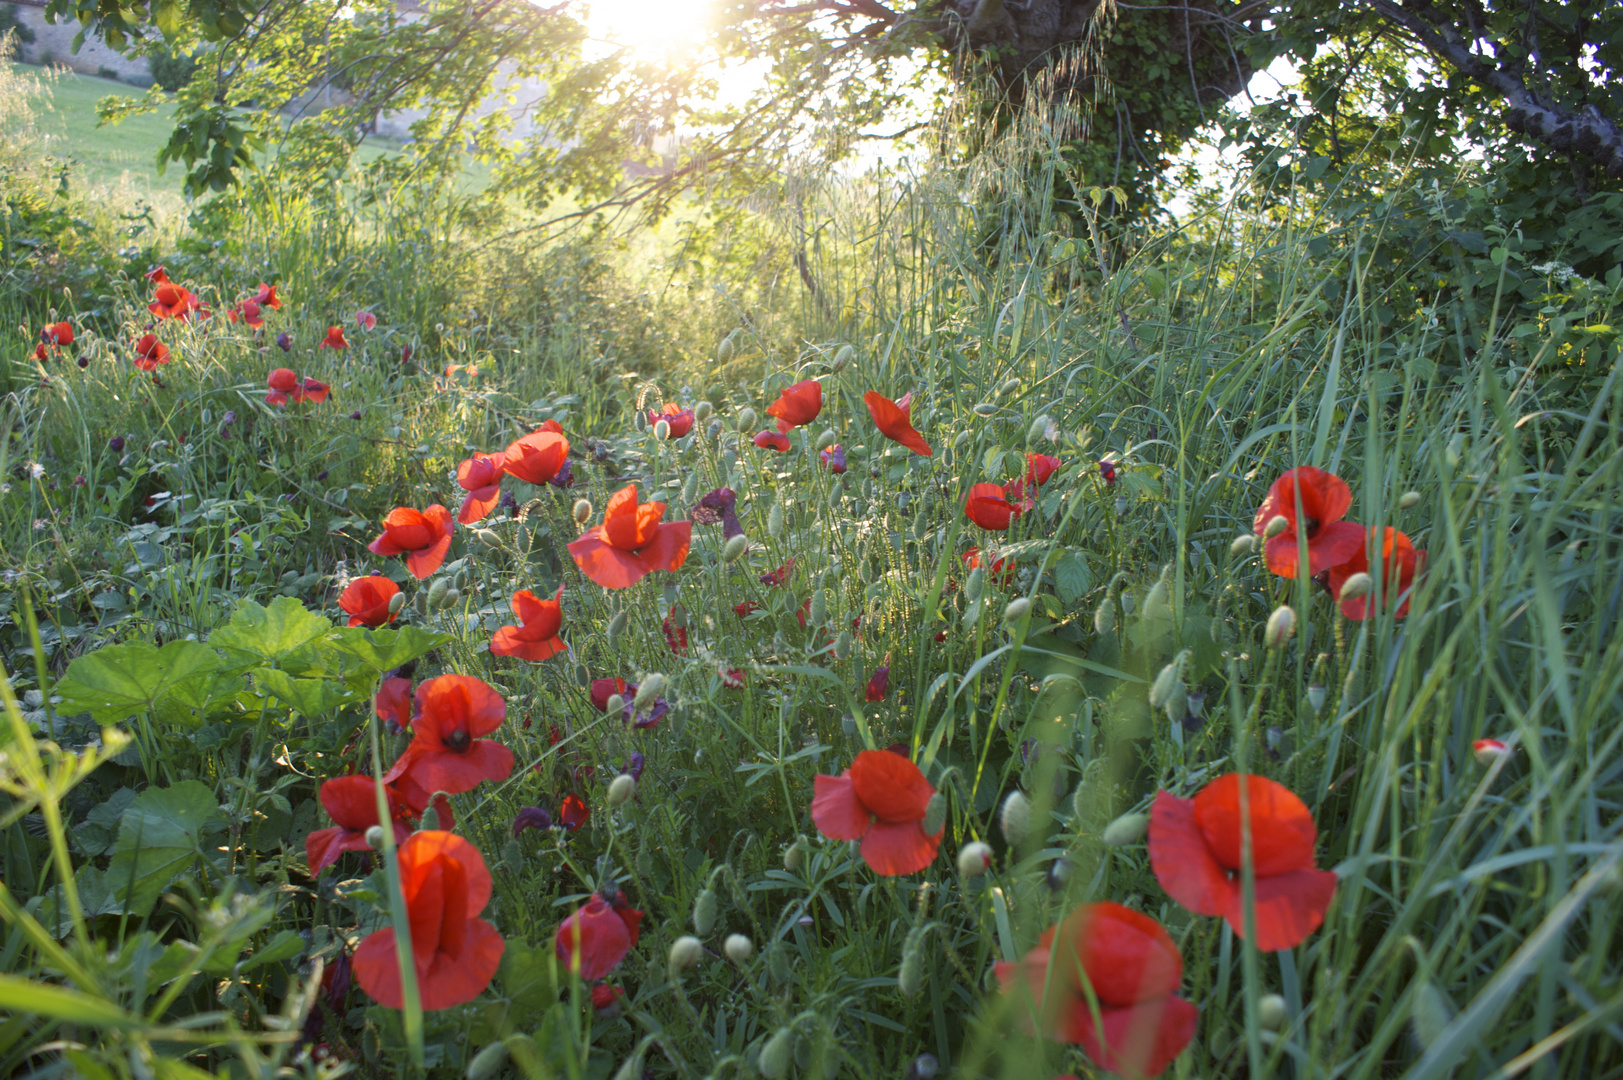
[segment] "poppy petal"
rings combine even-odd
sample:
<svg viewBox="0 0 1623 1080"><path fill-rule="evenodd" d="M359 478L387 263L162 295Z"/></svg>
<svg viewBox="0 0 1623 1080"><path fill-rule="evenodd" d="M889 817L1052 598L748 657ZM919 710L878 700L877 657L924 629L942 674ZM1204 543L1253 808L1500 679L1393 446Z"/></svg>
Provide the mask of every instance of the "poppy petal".
<svg viewBox="0 0 1623 1080"><path fill-rule="evenodd" d="M941 832L932 837L924 832L920 823L916 820L903 823L875 822L862 840L861 851L864 861L878 874L888 876L911 874L924 869L936 858Z"/></svg>
<svg viewBox="0 0 1623 1080"><path fill-rule="evenodd" d="M857 798L854 785L849 771L837 777L818 774L814 780L814 796L810 809L813 820L820 833L832 839L849 841L861 839L871 826L870 814Z"/></svg>
<svg viewBox="0 0 1623 1080"><path fill-rule="evenodd" d="M459 753L429 750L417 751L414 745L400 760L407 763L400 776L409 775L412 781L426 792L444 791L449 794L457 794L471 790L484 780L505 781L511 773L515 760L513 750L493 740L475 739L469 745L467 750Z"/></svg>
<svg viewBox="0 0 1623 1080"><path fill-rule="evenodd" d="M494 633L489 649L493 655L513 657L529 661L541 661L566 650L567 646L560 637L554 636L538 641L525 639L519 636L524 632L518 627L504 626Z"/></svg>
<svg viewBox="0 0 1623 1080"><path fill-rule="evenodd" d="M361 942L352 957L352 969L355 980L366 993L385 1008L403 1008L403 986L400 975L400 966L395 945L395 930L391 927L374 932Z"/></svg>
<svg viewBox="0 0 1623 1080"><path fill-rule="evenodd" d="M1294 948L1321 926L1338 884L1337 875L1332 871L1309 868L1269 877L1258 877L1255 882L1255 946L1263 952L1274 952ZM1222 914L1236 934L1243 938L1245 934L1242 890L1236 881L1230 908Z"/></svg>
<svg viewBox="0 0 1623 1080"><path fill-rule="evenodd" d="M500 500L500 486L498 484L479 488L468 493L461 506L457 518L458 522L465 525L471 525L481 520L496 508Z"/></svg>
<svg viewBox="0 0 1623 1080"><path fill-rule="evenodd" d="M1100 1027L1095 1027L1093 1017L1085 999L1074 1002L1062 1036L1064 1041L1080 1043L1090 1057L1105 1070L1129 1078L1151 1078L1160 1075L1177 1057L1193 1038L1198 1022L1198 1011L1192 1003L1174 995L1167 995L1132 1006L1100 1009Z"/></svg>
<svg viewBox="0 0 1623 1080"><path fill-rule="evenodd" d="M429 547L411 552L407 558L407 567L414 577L421 580L437 572L443 563L451 545L451 537L447 534Z"/></svg>
<svg viewBox="0 0 1623 1080"><path fill-rule="evenodd" d="M684 564L691 546L691 521L681 521L662 524L655 529L653 539L637 553L648 570L676 571Z"/></svg>
<svg viewBox="0 0 1623 1080"><path fill-rule="evenodd" d="M469 919L466 925L463 939L456 953L437 951L431 955L426 967L419 965L419 989L424 1010L442 1010L468 1002L484 991L498 970L505 947L505 941L493 925L482 919Z"/></svg>
<svg viewBox="0 0 1623 1080"><path fill-rule="evenodd" d="M566 546L576 565L590 580L606 588L626 588L637 583L648 573L648 568L636 554L621 550L608 543L599 527Z"/></svg>
<svg viewBox="0 0 1623 1080"><path fill-rule="evenodd" d="M857 755L849 771L857 798L866 810L885 822L896 823L918 821L924 817L928 802L935 791L916 764L904 755L884 751L864 750Z"/></svg>
<svg viewBox="0 0 1623 1080"><path fill-rule="evenodd" d="M307 835L305 843L308 871L311 876L317 875L324 867L336 863L343 852L369 850L364 834L336 826L331 828L313 831Z"/></svg>
<svg viewBox="0 0 1623 1080"><path fill-rule="evenodd" d="M1215 860L1227 871L1237 871L1241 866L1241 839L1240 784L1244 778L1248 815L1251 823L1253 868L1258 879L1313 867L1317 830L1310 811L1297 795L1284 786L1262 776L1229 773L1207 784L1193 799L1194 820Z"/></svg>
<svg viewBox="0 0 1623 1080"><path fill-rule="evenodd" d="M1160 884L1170 897L1196 915L1221 915L1230 910L1239 888L1212 854L1196 821L1193 800L1179 798L1162 790L1153 805L1148 835L1148 847L1153 870Z"/></svg>

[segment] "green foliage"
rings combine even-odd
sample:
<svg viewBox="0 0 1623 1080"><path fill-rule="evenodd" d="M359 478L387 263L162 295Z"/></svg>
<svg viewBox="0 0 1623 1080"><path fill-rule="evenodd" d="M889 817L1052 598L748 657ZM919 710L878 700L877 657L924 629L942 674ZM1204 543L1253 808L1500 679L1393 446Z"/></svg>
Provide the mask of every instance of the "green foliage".
<svg viewBox="0 0 1623 1080"><path fill-rule="evenodd" d="M153 79L157 86L163 90L172 93L179 91L189 84L199 65L197 56L187 53L173 53L166 49L157 48L150 55L150 68Z"/></svg>

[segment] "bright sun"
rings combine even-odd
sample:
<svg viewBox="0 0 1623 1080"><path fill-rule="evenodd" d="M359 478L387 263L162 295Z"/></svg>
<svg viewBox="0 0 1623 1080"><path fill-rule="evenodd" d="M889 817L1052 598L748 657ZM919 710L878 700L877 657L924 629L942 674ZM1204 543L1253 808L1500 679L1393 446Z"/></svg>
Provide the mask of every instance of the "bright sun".
<svg viewBox="0 0 1623 1080"><path fill-rule="evenodd" d="M673 61L693 48L701 39L711 0L592 0L586 22L593 36L630 47L641 59L649 61Z"/></svg>

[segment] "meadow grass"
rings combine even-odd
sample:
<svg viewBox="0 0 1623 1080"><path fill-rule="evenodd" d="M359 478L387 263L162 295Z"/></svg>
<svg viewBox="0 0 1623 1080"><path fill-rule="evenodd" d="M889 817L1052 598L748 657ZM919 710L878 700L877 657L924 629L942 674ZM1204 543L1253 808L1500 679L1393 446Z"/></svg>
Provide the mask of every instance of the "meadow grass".
<svg viewBox="0 0 1623 1080"><path fill-rule="evenodd" d="M1619 389L1613 369L1589 402L1543 398L1550 349L1511 349L1497 323L1442 305L1381 317L1404 273L1362 259L1384 224L1372 219L1341 261L1309 256L1302 215L1245 213L1240 199L1184 235L1146 238L1124 260L1088 216L1053 212L1064 160L1036 129L1017 130L972 168L895 184L823 182L796 209L818 224L815 300L785 271L775 293L742 267L788 267L797 227L764 211L762 246L720 258L708 292L625 301L577 250L532 254L460 293L459 238L424 213L334 219L319 203L276 201L215 259L185 265L218 310L266 279L291 299L260 336L217 319L173 329L161 386L130 368L127 343L145 323L146 282L127 282L112 320L82 330L89 367L59 362L8 400L5 664L12 686L6 887L51 933L8 904L7 995L33 980L74 982L84 1000L12 1019L5 1068L39 1075L177 1050L181 1020L226 1026L186 1060L241 1076L350 1066L366 1075L456 1074L500 1040L511 1076L927 1076L926 1053L949 1075L1044 1079L1098 1072L1077 1049L1031 1036L989 975L1082 901L1115 900L1160 920L1176 939L1200 1028L1169 1077L1623 1076L1623 965L1615 937L1623 782ZM24 752L25 722L58 733L45 691L109 641L209 639L243 601L289 596L328 616L341 581L370 571L407 587L404 624L445 635L417 672L475 674L505 695L512 778L456 797L457 826L493 867L490 919L508 941L508 966L474 1004L425 1016L317 994L319 966L391 919L392 870L362 853L314 880L302 862L319 778L388 765L365 674L287 654L275 663L328 696L255 670L229 705L183 722L155 707L127 725L140 742L71 791L46 781L53 745ZM1340 878L1325 924L1295 949L1261 954L1218 919L1188 914L1156 882L1142 840L1105 843L1110 824L1231 770L1265 774L1302 796L1318 824L1317 862ZM1316 583L1272 576L1241 536L1275 477L1312 463L1351 485L1350 521L1401 528L1427 556L1405 615L1349 621ZM110 888L82 920L55 882L112 864L73 834L119 793L203 782L220 797L228 841L193 894L142 914ZM846 842L822 838L808 815L814 776L898 743L949 801L940 856L921 874L880 878ZM548 418L560 420L574 449L574 488L512 486L516 506L459 535L434 581L365 551L389 508L460 501L450 470L473 449L494 450ZM686 566L618 592L585 581L563 550L617 489L633 482L680 518L710 489L733 488L750 550L728 562L719 526L696 524ZM568 911L613 881L648 918L613 982L627 991L620 1016L598 1014L583 983L552 965L552 934ZM130 949L227 939L225 909L268 913L232 947L268 951L280 930L304 934L292 956L150 987L131 981ZM566 654L534 664L492 657L488 645L520 587L548 597L562 583ZM1018 477L1029 451L1065 462L1005 534L976 528L962 511L970 484ZM637 731L592 707L587 681L659 673L672 711L658 727ZM823 381L823 414L780 454L751 445L759 412L792 380ZM861 400L867 390L903 395L935 455L921 458L879 437ZM328 404L274 409L261 401L267 369L284 364L334 385ZM582 829L513 832L515 813L575 795L592 809ZM715 412L686 438L661 443L637 412L705 400ZM655 367L660 333L689 354L730 330L723 357ZM610 805L608 783L637 751L647 759L634 801ZM314 1012L324 1018L325 1066L284 1036ZM849 472L831 475L814 452L825 427L849 454ZM959 851L976 840L995 850L987 874L955 872ZM1270 649L1264 627L1282 604L1296 611L1295 634ZM692 969L668 959L678 937L698 932L707 951ZM1000 824L1014 792L1031 804L1027 828ZM313 348L331 323L347 326L350 350ZM1472 752L1484 736L1512 747L1486 766ZM742 963L721 955L733 932L755 946ZM891 673L880 701L863 692L878 666ZM1169 663L1182 691L1150 694ZM760 579L794 560L784 585Z"/></svg>

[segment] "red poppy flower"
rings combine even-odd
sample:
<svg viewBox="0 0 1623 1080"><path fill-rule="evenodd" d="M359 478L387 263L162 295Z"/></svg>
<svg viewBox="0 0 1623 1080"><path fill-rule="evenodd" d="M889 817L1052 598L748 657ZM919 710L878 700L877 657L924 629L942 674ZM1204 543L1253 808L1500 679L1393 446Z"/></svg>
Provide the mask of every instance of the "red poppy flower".
<svg viewBox="0 0 1623 1080"><path fill-rule="evenodd" d="M1209 783L1192 799L1180 799L1162 790L1153 805L1148 840L1152 867L1163 888L1175 900L1196 914L1222 916L1239 936L1245 934L1241 876L1240 774L1228 774ZM1336 887L1336 874L1314 868L1315 825L1308 809L1296 795L1278 783L1259 776L1247 776L1246 783L1255 879L1256 948L1267 952L1293 948L1320 926Z"/></svg>
<svg viewBox="0 0 1623 1080"><path fill-rule="evenodd" d="M1007 560L1003 558L996 558L986 572L999 583L1005 585L1012 580L1015 568L1011 565L1005 568ZM982 552L979 547L972 547L963 553L962 560L967 568L971 570L982 567L983 563Z"/></svg>
<svg viewBox="0 0 1623 1080"><path fill-rule="evenodd" d="M320 404L326 400L330 392L328 384L306 377L293 389L292 398L294 402L302 402L307 401Z"/></svg>
<svg viewBox="0 0 1623 1080"><path fill-rule="evenodd" d="M729 668L718 669L718 675L724 687L730 689L740 689L746 684L746 673L743 669Z"/></svg>
<svg viewBox="0 0 1623 1080"><path fill-rule="evenodd" d="M591 899L562 922L555 934L555 953L565 967L576 972L583 980L592 981L604 978L618 966L637 942L643 913L630 907L619 893L611 901L595 893Z"/></svg>
<svg viewBox="0 0 1623 1080"><path fill-rule="evenodd" d="M1276 516L1283 516L1289 524L1285 531L1266 541L1265 560L1269 570L1279 576L1294 578L1298 576L1298 535L1306 536L1309 559L1307 577L1313 577L1350 559L1360 550L1364 542L1364 528L1341 519L1352 505L1349 486L1335 475L1312 466L1305 466L1287 471L1273 484L1254 517L1254 531L1264 536L1268 523ZM1299 495L1302 518L1298 519L1297 499Z"/></svg>
<svg viewBox="0 0 1623 1080"><path fill-rule="evenodd" d="M441 1010L470 1001L486 988L498 967L506 944L492 924L476 917L489 901L492 883L489 871L479 851L464 838L445 831L425 831L410 835L398 850L401 885L408 911L412 953L421 1006L427 1010ZM353 959L354 976L362 989L387 1008L402 1008L403 992L394 928L390 927L372 933L358 946Z"/></svg>
<svg viewBox="0 0 1623 1080"><path fill-rule="evenodd" d="M348 345L341 326L334 325L329 327L323 340L319 342L317 348L346 349Z"/></svg>
<svg viewBox="0 0 1623 1080"><path fill-rule="evenodd" d="M691 542L691 521L661 523L667 507L665 503L638 504L635 485L630 485L615 493L608 501L603 525L590 530L567 547L576 564L588 578L607 588L628 588L653 570L673 571L684 565Z"/></svg>
<svg viewBox="0 0 1623 1080"><path fill-rule="evenodd" d="M512 596L512 606L522 625L501 627L492 638L489 651L495 656L512 656L531 661L541 661L565 650L567 646L558 635L562 620L560 599L564 587L560 585L552 600L541 600L529 590L521 590Z"/></svg>
<svg viewBox="0 0 1623 1080"><path fill-rule="evenodd" d="M558 824L569 831L577 830L590 819L590 810L586 803L577 795L572 793L565 796L560 805Z"/></svg>
<svg viewBox="0 0 1623 1080"><path fill-rule="evenodd" d="M63 321L52 324L46 324L41 333L41 343L56 346L64 346L70 344L74 341L74 335L71 323Z"/></svg>
<svg viewBox="0 0 1623 1080"><path fill-rule="evenodd" d="M770 449L780 453L788 452L791 446L786 434L769 430L760 431L753 439L753 445L763 449Z"/></svg>
<svg viewBox="0 0 1623 1080"><path fill-rule="evenodd" d="M765 409L766 414L777 418L779 432L788 432L795 427L811 423L820 413L822 405L822 388L820 382L814 379L795 383L781 391L779 398Z"/></svg>
<svg viewBox="0 0 1623 1080"><path fill-rule="evenodd" d="M609 697L616 695L626 696L627 691L627 682L622 678L592 680L589 691L592 704L601 712L607 712Z"/></svg>
<svg viewBox="0 0 1623 1080"><path fill-rule="evenodd" d="M1107 487L1113 487L1117 481L1117 471L1116 464L1108 459L1100 459L1099 468L1101 478Z"/></svg>
<svg viewBox="0 0 1623 1080"><path fill-rule="evenodd" d="M309 874L314 877L326 866L337 862L343 852L369 850L365 834L370 827L379 824L376 802L376 782L372 776L353 775L326 780L317 792L321 804L335 823L335 827L313 831L307 835L305 843ZM397 845L406 839L409 831L399 819L404 808L397 805L395 795L386 786L385 790Z"/></svg>
<svg viewBox="0 0 1623 1080"><path fill-rule="evenodd" d="M1038 1007L1034 1015L1046 1037L1082 1045L1090 1057L1105 1070L1127 1077L1154 1077L1163 1072L1194 1037L1199 1010L1176 994L1182 978L1182 958L1167 931L1152 918L1113 902L1084 905L1042 935L1039 945L1017 963L996 963L994 972L1006 991L1022 994ZM1082 985L1084 978L1098 1004L1098 1022Z"/></svg>
<svg viewBox="0 0 1623 1080"><path fill-rule="evenodd" d="M1027 453L1027 460L1028 466L1025 478L1035 485L1040 486L1046 483L1063 464L1060 458L1038 453Z"/></svg>
<svg viewBox="0 0 1623 1080"><path fill-rule="evenodd" d="M864 750L857 755L850 768L837 777L819 774L815 778L811 815L821 834L837 840L862 840L861 856L876 873L887 876L909 874L923 869L935 858L944 828L933 835L926 834L922 825L928 803L935 791L918 767L907 758L884 751Z"/></svg>
<svg viewBox="0 0 1623 1080"><path fill-rule="evenodd" d="M170 362L170 349L149 332L139 339L135 346L135 365L140 370L151 371Z"/></svg>
<svg viewBox="0 0 1623 1080"><path fill-rule="evenodd" d="M820 461L830 472L837 475L847 472L847 459L842 445L835 444L832 446L819 452Z"/></svg>
<svg viewBox="0 0 1623 1080"><path fill-rule="evenodd" d="M766 585L776 587L782 586L788 579L792 572L796 562L795 558L790 558L776 570L760 575L759 580Z"/></svg>
<svg viewBox="0 0 1623 1080"><path fill-rule="evenodd" d="M910 416L910 392L894 402L873 391L869 391L863 397L876 425L882 434L920 455L933 456L933 451L918 432L912 427Z"/></svg>
<svg viewBox="0 0 1623 1080"><path fill-rule="evenodd" d="M755 611L760 609L760 604L754 601L747 600L733 606L735 613L740 619L745 618ZM807 603L809 608L809 599Z"/></svg>
<svg viewBox="0 0 1623 1080"><path fill-rule="evenodd" d="M173 283L165 277L157 286L154 293L154 299L148 306L149 312L161 319L171 318L184 321L195 311L201 317L206 317L209 312L202 305L201 299L183 286Z"/></svg>
<svg viewBox="0 0 1623 1080"><path fill-rule="evenodd" d="M243 299L229 309L226 314L228 321L233 322L241 321L251 328L258 329L264 325L260 306L254 299Z"/></svg>
<svg viewBox="0 0 1623 1080"><path fill-rule="evenodd" d="M268 391L265 398L267 403L278 406L285 405L289 400L290 395L299 388L299 378L293 370L286 368L276 368L270 372L267 379Z"/></svg>
<svg viewBox="0 0 1623 1080"><path fill-rule="evenodd" d="M400 677L392 677L383 681L374 701L375 709L379 718L385 721L393 721L398 728L404 730L410 727L414 709L411 679Z"/></svg>
<svg viewBox="0 0 1623 1080"><path fill-rule="evenodd" d="M368 312L360 312L355 315L355 318L358 328L363 331L369 331L375 328L377 321L375 314Z"/></svg>
<svg viewBox="0 0 1623 1080"><path fill-rule="evenodd" d="M590 995L594 1010L604 1019L613 1019L621 1014L621 999L625 996L622 988L606 984L600 984L593 987Z"/></svg>
<svg viewBox="0 0 1623 1080"><path fill-rule="evenodd" d="M479 737L495 732L506 716L506 702L494 688L471 676L449 674L427 680L416 689L416 713L413 723L413 741L384 777L390 781L407 776L424 791L456 794L470 790L483 780L505 781L514 765L514 752L496 741Z"/></svg>
<svg viewBox="0 0 1623 1080"><path fill-rule="evenodd" d="M866 702L875 702L884 701L888 688L888 675L889 669L888 665L877 668L870 677L866 685L865 698Z"/></svg>
<svg viewBox="0 0 1623 1080"><path fill-rule="evenodd" d="M1345 562L1328 570L1327 586L1332 597L1339 599L1342 588L1354 573L1370 573L1369 551L1380 533L1382 549L1383 599L1389 608L1395 599L1402 598L1395 611L1396 618L1406 617L1409 607L1409 593L1418 572L1424 568L1425 553L1416 551L1409 537L1398 530L1388 527L1381 530L1370 528L1367 532L1367 543ZM1368 619L1375 597L1371 594L1339 601L1341 612L1348 619L1358 621Z"/></svg>
<svg viewBox="0 0 1623 1080"><path fill-rule="evenodd" d="M384 557L407 553L407 566L412 575L420 580L434 573L442 565L450 546L454 527L450 513L442 505L434 504L422 512L406 507L397 507L384 518L384 533L369 545L369 550Z"/></svg>
<svg viewBox="0 0 1623 1080"><path fill-rule="evenodd" d="M691 431L694 423L694 411L674 403L666 403L660 411L649 410L646 416L651 427L661 420L666 421L669 427L669 438L674 439L683 437Z"/></svg>
<svg viewBox="0 0 1623 1080"><path fill-rule="evenodd" d="M391 600L400 592L398 585L388 578L377 576L367 576L352 580L339 595L338 604L343 611L350 615L348 626L379 627L395 619L396 613L390 611Z"/></svg>
<svg viewBox="0 0 1623 1080"><path fill-rule="evenodd" d="M500 501L500 482L505 470L506 460L504 453L493 454L476 453L471 457L459 463L457 469L457 483L468 492L457 515L457 522L467 525L476 523L493 510Z"/></svg>
<svg viewBox="0 0 1623 1080"><path fill-rule="evenodd" d="M995 531L1007 531L1012 519L1019 516L1021 508L1010 504L1002 487L992 483L977 483L971 487L964 508L967 517L978 526Z"/></svg>
<svg viewBox="0 0 1623 1080"><path fill-rule="evenodd" d="M161 265L149 271L144 276L156 285L169 283L171 279L167 275L165 267Z"/></svg>
<svg viewBox="0 0 1623 1080"><path fill-rule="evenodd" d="M538 430L511 443L502 454L505 472L525 482L537 485L547 483L556 475L568 457L569 443L560 431L553 430L557 422L549 421Z"/></svg>
<svg viewBox="0 0 1623 1080"><path fill-rule="evenodd" d="M688 633L685 627L674 624L671 618L668 614L663 621L662 627L668 646L673 654L680 656L686 655L688 648Z"/></svg>
<svg viewBox="0 0 1623 1080"><path fill-rule="evenodd" d="M31 358L38 362L42 363L46 362L49 358L46 345L44 343L40 343L35 346L34 352L31 354Z"/></svg>
<svg viewBox="0 0 1623 1080"><path fill-rule="evenodd" d="M260 282L256 292L252 298L253 302L263 307L279 310L283 304L276 294L276 286Z"/></svg>

